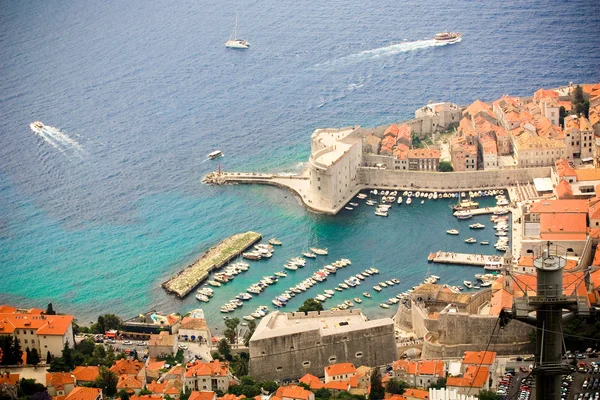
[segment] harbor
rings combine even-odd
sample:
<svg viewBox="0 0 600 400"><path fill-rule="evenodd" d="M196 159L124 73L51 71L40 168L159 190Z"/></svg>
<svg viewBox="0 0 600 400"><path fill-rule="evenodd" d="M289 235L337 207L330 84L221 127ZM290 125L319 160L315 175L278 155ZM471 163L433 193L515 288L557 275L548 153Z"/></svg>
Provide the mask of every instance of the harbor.
<svg viewBox="0 0 600 400"><path fill-rule="evenodd" d="M459 253L439 251L430 255L427 260L435 263L468 265L470 266L483 267L487 264L491 265L501 263L503 262L503 257L496 255L473 254L465 253Z"/></svg>
<svg viewBox="0 0 600 400"><path fill-rule="evenodd" d="M262 235L256 232L250 231L234 235L222 241L204 253L201 258L178 273L173 277L161 285L167 292L174 294L179 298L183 298L193 290L208 277L212 271L220 268L232 260L239 256L242 252L262 239Z"/></svg>

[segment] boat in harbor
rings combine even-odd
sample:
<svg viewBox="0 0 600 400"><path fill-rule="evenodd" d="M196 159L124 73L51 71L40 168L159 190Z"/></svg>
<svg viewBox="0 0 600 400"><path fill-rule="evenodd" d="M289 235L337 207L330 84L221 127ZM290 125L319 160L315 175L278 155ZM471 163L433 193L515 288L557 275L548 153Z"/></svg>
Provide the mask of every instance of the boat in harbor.
<svg viewBox="0 0 600 400"><path fill-rule="evenodd" d="M208 302L210 299L209 300L208 296L199 293L195 296L197 300L204 302Z"/></svg>
<svg viewBox="0 0 600 400"><path fill-rule="evenodd" d="M468 243L476 243L477 241L476 239L471 237L472 238L465 239L465 242Z"/></svg>
<svg viewBox="0 0 600 400"><path fill-rule="evenodd" d="M451 44L455 43L460 42L462 37L462 33L454 32L440 32L435 35L434 38L435 41L440 42Z"/></svg>
<svg viewBox="0 0 600 400"><path fill-rule="evenodd" d="M303 252L302 255L307 258L312 258L312 259L316 258L316 254L315 254L311 252Z"/></svg>
<svg viewBox="0 0 600 400"><path fill-rule="evenodd" d="M379 282L378 285L383 288L386 288L388 286L387 283L383 282Z"/></svg>
<svg viewBox="0 0 600 400"><path fill-rule="evenodd" d="M359 205L359 203L350 202L349 205L353 207L358 207Z"/></svg>
<svg viewBox="0 0 600 400"><path fill-rule="evenodd" d="M488 241L484 241L480 242L480 245L488 245L491 243Z"/></svg>
<svg viewBox="0 0 600 400"><path fill-rule="evenodd" d="M385 303L380 303L380 307L384 308L385 309L389 309L390 307L391 306Z"/></svg>
<svg viewBox="0 0 600 400"><path fill-rule="evenodd" d="M451 230L447 230L446 233L449 234L454 235L458 235L459 233L459 231L455 229L449 229Z"/></svg>
<svg viewBox="0 0 600 400"><path fill-rule="evenodd" d="M400 282L401 281L397 278L392 278L391 281L395 284L399 284Z"/></svg>
<svg viewBox="0 0 600 400"><path fill-rule="evenodd" d="M372 206L377 205L377 202L373 200L367 200L366 203L368 206Z"/></svg>
<svg viewBox="0 0 600 400"><path fill-rule="evenodd" d="M452 207L454 211L467 210L475 209L479 208L479 203L474 201L472 201L470 196L469 196L465 198L459 198L459 199L458 203L453 205Z"/></svg>
<svg viewBox="0 0 600 400"><path fill-rule="evenodd" d="M510 211L506 208L498 208L500 209L496 209L493 213L495 215L503 215L508 213Z"/></svg>
<svg viewBox="0 0 600 400"><path fill-rule="evenodd" d="M355 196L359 199L363 199L367 198L367 194L361 193L360 193Z"/></svg>
<svg viewBox="0 0 600 400"><path fill-rule="evenodd" d="M369 270L374 274L378 274L379 272L379 270L374 267L371 267Z"/></svg>
<svg viewBox="0 0 600 400"><path fill-rule="evenodd" d="M453 213L454 216L459 219L468 219L472 217L473 216L471 212L467 210L460 210Z"/></svg>
<svg viewBox="0 0 600 400"><path fill-rule="evenodd" d="M406 200L406 204L409 205L413 202L412 201L411 197L408 197Z"/></svg>
<svg viewBox="0 0 600 400"><path fill-rule="evenodd" d="M367 292L363 292L363 296L367 298L371 298L372 297L371 294L370 294Z"/></svg>
<svg viewBox="0 0 600 400"><path fill-rule="evenodd" d="M282 244L282 242L275 238L271 238L269 241L269 244L279 246L283 245Z"/></svg>
<svg viewBox="0 0 600 400"><path fill-rule="evenodd" d="M359 304L362 303L362 299L361 299L357 297L356 296L353 300L354 302Z"/></svg>
<svg viewBox="0 0 600 400"><path fill-rule="evenodd" d="M242 253L242 257L251 260L260 260L262 259L262 255L259 252L255 251L250 251L252 252L248 252Z"/></svg>
<svg viewBox="0 0 600 400"><path fill-rule="evenodd" d="M374 288L373 289L378 292L379 292L383 289L379 286L377 285L372 287Z"/></svg>
<svg viewBox="0 0 600 400"><path fill-rule="evenodd" d="M223 152L220 150L215 150L207 155L208 158L210 159L214 159L219 158L224 156Z"/></svg>
<svg viewBox="0 0 600 400"><path fill-rule="evenodd" d="M484 265L484 270L489 271L501 271L503 266L501 261L486 261Z"/></svg>
<svg viewBox="0 0 600 400"><path fill-rule="evenodd" d="M31 130L35 133L41 133L44 129L45 127L43 123L39 121L36 121L30 124L30 126Z"/></svg>
<svg viewBox="0 0 600 400"><path fill-rule="evenodd" d="M239 49L247 49L250 47L250 43L245 40L237 38L237 31L238 21L237 16L236 14L235 28L234 26L233 39L226 40L225 46L226 48Z"/></svg>
<svg viewBox="0 0 600 400"><path fill-rule="evenodd" d="M466 280L463 283L465 287L469 288L470 290L473 286L472 283L470 281Z"/></svg>
<svg viewBox="0 0 600 400"><path fill-rule="evenodd" d="M476 224L471 224L468 226L472 229L481 229L485 228L485 225L480 223L474 223Z"/></svg>
<svg viewBox="0 0 600 400"><path fill-rule="evenodd" d="M328 249L326 248L311 247L310 249L312 253L316 254L317 255L328 255Z"/></svg>
<svg viewBox="0 0 600 400"><path fill-rule="evenodd" d="M343 208L347 209L345 210L347 210L351 211L355 208L347 206Z"/></svg>
<svg viewBox="0 0 600 400"><path fill-rule="evenodd" d="M212 286L216 287L220 287L221 285L222 284L216 281L212 280L210 281L207 282L207 283Z"/></svg>
<svg viewBox="0 0 600 400"><path fill-rule="evenodd" d="M375 213L376 216L387 217L389 212L385 211L376 210Z"/></svg>

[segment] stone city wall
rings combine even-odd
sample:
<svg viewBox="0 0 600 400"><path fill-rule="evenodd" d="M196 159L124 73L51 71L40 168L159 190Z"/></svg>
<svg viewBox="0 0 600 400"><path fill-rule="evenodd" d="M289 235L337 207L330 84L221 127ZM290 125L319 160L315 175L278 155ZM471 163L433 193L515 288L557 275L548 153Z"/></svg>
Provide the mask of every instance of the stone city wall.
<svg viewBox="0 0 600 400"><path fill-rule="evenodd" d="M480 346L486 346L497 321L497 316L491 315L469 315L465 313L452 314L442 313L438 317L439 328L437 331L439 343L450 345L463 344L474 344ZM527 324L514 320L502 329L496 328L494 342L495 344L519 342L529 341L529 333L533 328Z"/></svg>
<svg viewBox="0 0 600 400"><path fill-rule="evenodd" d="M472 190L478 188L503 188L516 182L523 183L531 182L535 178L544 178L550 176L550 167L503 169L504 170L484 171L454 172L450 173L397 170L392 170L364 167L360 167L358 173L359 183L367 187L380 188L424 189L435 190Z"/></svg>

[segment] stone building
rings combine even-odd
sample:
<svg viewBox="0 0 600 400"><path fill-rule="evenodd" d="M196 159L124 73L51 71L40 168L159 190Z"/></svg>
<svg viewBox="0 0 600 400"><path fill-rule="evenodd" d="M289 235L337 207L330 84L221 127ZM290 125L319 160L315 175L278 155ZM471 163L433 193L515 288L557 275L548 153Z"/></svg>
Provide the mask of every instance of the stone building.
<svg viewBox="0 0 600 400"><path fill-rule="evenodd" d="M408 151L408 156L407 154L409 170L418 171L439 171L440 154L440 150L430 149L413 149Z"/></svg>
<svg viewBox="0 0 600 400"><path fill-rule="evenodd" d="M585 159L594 157L594 153L593 149L594 145L594 130L589 120L582 116L571 115L566 117L564 121L565 127L564 131L565 139L565 143L567 147L567 159L580 158Z"/></svg>
<svg viewBox="0 0 600 400"><path fill-rule="evenodd" d="M184 373L183 383L187 391L192 391L196 390L205 391L209 390L212 391L220 390L226 392L231 384L235 384L235 379L231 373L229 367L229 363L216 360L207 363L205 362L196 361L188 365Z"/></svg>
<svg viewBox="0 0 600 400"><path fill-rule="evenodd" d="M557 159L566 157L567 150L565 144L561 141L538 136L528 133L524 133L519 136L514 138L513 143L514 154L519 166L528 167L553 166Z"/></svg>
<svg viewBox="0 0 600 400"><path fill-rule="evenodd" d="M167 355L171 355L176 353L178 344L177 335L170 335L168 331L163 331L158 334L154 335L150 335L150 338L148 346L148 353L149 357L157 357Z"/></svg>
<svg viewBox="0 0 600 400"><path fill-rule="evenodd" d="M358 310L331 311L310 312L306 315L300 312L292 313L273 312L264 318L257 327L249 343L250 361L250 375L258 379L297 379L308 373L321 376L325 366L346 362L371 366L387 364L397 359L397 353L394 332L394 322L389 318L369 320Z"/></svg>
<svg viewBox="0 0 600 400"><path fill-rule="evenodd" d="M441 103L430 103L422 107L415 111L415 118L419 123L415 126L411 126L411 128L422 134L427 134L444 131L453 126L457 125L461 117L461 108L456 105L456 104L448 102L443 102Z"/></svg>

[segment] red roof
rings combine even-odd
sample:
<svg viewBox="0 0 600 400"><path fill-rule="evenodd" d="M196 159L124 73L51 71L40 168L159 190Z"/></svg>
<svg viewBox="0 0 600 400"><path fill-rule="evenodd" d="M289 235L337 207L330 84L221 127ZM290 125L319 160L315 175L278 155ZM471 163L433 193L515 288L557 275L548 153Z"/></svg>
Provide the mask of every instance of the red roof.
<svg viewBox="0 0 600 400"><path fill-rule="evenodd" d="M556 191L557 197L562 200L563 199L573 199L573 194L571 186L567 181L563 180L561 180L555 189Z"/></svg>
<svg viewBox="0 0 600 400"><path fill-rule="evenodd" d="M533 203L530 208L530 213L579 213L588 214L588 200L543 200L538 202Z"/></svg>
<svg viewBox="0 0 600 400"><path fill-rule="evenodd" d="M75 384L75 377L69 372L52 372L50 373L46 373L46 386L52 386L58 388L64 387L64 385L71 384Z"/></svg>
<svg viewBox="0 0 600 400"><path fill-rule="evenodd" d="M185 377L204 376L227 376L229 371L229 363L218 360L215 360L208 363L196 361L188 365L185 373Z"/></svg>
<svg viewBox="0 0 600 400"><path fill-rule="evenodd" d="M337 381L333 381L333 380L326 383L325 383L324 387L325 389L334 390L345 391L349 390L350 386L350 384L349 380Z"/></svg>
<svg viewBox="0 0 600 400"><path fill-rule="evenodd" d="M66 398L65 400L94 400L101 395L101 388L79 387L75 387L71 392Z"/></svg>
<svg viewBox="0 0 600 400"><path fill-rule="evenodd" d="M496 352L488 351L489 352L482 351L484 352L478 352L466 351L463 358L462 363L465 364L474 364L491 365L494 363L496 356Z"/></svg>
<svg viewBox="0 0 600 400"><path fill-rule="evenodd" d="M66 334L73 320L73 316L65 315L44 315L25 313L6 313L4 314L0 314L0 333L13 333L17 329L27 329L36 330L36 334L41 335L58 335L62 336Z"/></svg>
<svg viewBox="0 0 600 400"><path fill-rule="evenodd" d="M15 385L19 382L20 376L20 374L0 373L0 385L5 384L11 385Z"/></svg>
<svg viewBox="0 0 600 400"><path fill-rule="evenodd" d="M339 363L325 367L325 376L333 376L351 374L355 374L356 370L355 366L351 363Z"/></svg>
<svg viewBox="0 0 600 400"><path fill-rule="evenodd" d="M144 383L138 377L124 374L125 375L120 375L118 381L117 385L117 389L133 390L142 389Z"/></svg>
<svg viewBox="0 0 600 400"><path fill-rule="evenodd" d="M476 365L469 365L466 370L462 377L447 377L446 387L471 387L480 389L484 386L488 379L489 373L488 367L484 366L479 367Z"/></svg>
<svg viewBox="0 0 600 400"><path fill-rule="evenodd" d="M196 391L192 391L192 392L189 397L189 400L214 400L216 397L216 393L211 391L203 392Z"/></svg>
<svg viewBox="0 0 600 400"><path fill-rule="evenodd" d="M77 381L83 381L90 382L95 380L99 375L99 366L77 366L73 371L73 375L76 377Z"/></svg>
<svg viewBox="0 0 600 400"><path fill-rule="evenodd" d="M324 383L319 380L319 378L313 375L309 374L305 374L302 378L300 378L299 382L302 383L309 385L311 390L315 390L323 388L324 384Z"/></svg>
<svg viewBox="0 0 600 400"><path fill-rule="evenodd" d="M555 214L541 214L540 219L540 239L545 240L587 240L587 214L556 213Z"/></svg>
<svg viewBox="0 0 600 400"><path fill-rule="evenodd" d="M311 396L312 392L303 388L299 386L294 385L284 386L277 389L276 396L281 398L285 397L295 399L308 400Z"/></svg>
<svg viewBox="0 0 600 400"><path fill-rule="evenodd" d="M121 375L125 374L130 375L137 375L139 371L144 367L144 363L140 361L124 359L119 360L115 361L109 370L113 372L117 375Z"/></svg>
<svg viewBox="0 0 600 400"><path fill-rule="evenodd" d="M396 137L398 136L399 129L397 125L392 124L385 130L384 135L384 136L389 135Z"/></svg>
<svg viewBox="0 0 600 400"><path fill-rule="evenodd" d="M247 397L244 395L237 396L234 394L225 394L224 396L216 398L218 399L216 400L239 400L244 399Z"/></svg>
<svg viewBox="0 0 600 400"><path fill-rule="evenodd" d="M419 389L409 388L410 389L406 389L406 391L402 394L406 397L411 397L421 399L428 399L429 397L429 393L427 390L423 390Z"/></svg>

